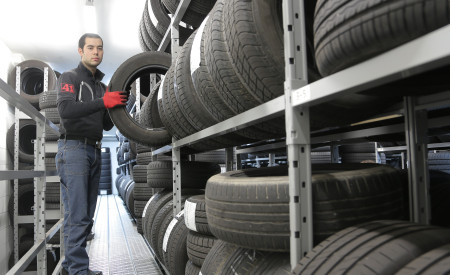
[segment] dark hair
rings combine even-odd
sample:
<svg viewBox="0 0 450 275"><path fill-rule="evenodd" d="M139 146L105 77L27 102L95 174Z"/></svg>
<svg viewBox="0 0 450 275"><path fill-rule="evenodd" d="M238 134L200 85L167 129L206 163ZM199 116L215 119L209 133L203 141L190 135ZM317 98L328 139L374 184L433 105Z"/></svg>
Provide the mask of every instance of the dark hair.
<svg viewBox="0 0 450 275"><path fill-rule="evenodd" d="M98 38L102 40L102 44L103 42L103 41L101 37L97 34L91 33L86 33L82 35L79 40L78 45L79 48L83 49L86 41L86 38Z"/></svg>

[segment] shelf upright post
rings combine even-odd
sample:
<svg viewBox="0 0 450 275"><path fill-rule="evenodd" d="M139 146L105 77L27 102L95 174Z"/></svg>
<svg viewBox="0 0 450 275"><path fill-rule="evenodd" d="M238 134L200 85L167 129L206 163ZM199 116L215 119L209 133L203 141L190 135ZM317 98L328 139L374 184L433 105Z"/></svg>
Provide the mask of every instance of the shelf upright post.
<svg viewBox="0 0 450 275"><path fill-rule="evenodd" d="M428 155L427 142L427 138L426 134L427 130L427 114L426 110L415 110L416 98L408 95L404 100L405 133L406 135L408 168L410 207L410 220L417 223L426 224L430 224L430 213L429 178L427 159Z"/></svg>
<svg viewBox="0 0 450 275"><path fill-rule="evenodd" d="M226 171L232 171L233 169L234 158L233 157L233 147L230 147L228 148L225 149L226 156L225 154L226 166Z"/></svg>
<svg viewBox="0 0 450 275"><path fill-rule="evenodd" d="M338 145L333 144L330 146L331 156L331 163L339 163L339 149Z"/></svg>
<svg viewBox="0 0 450 275"><path fill-rule="evenodd" d="M14 217L13 221L14 225L14 263L17 263L19 259L19 252L18 247L19 243L18 228L18 188L19 180L14 178ZM19 113L20 111L16 106L15 111L15 118L14 141L14 170L19 170L19 138L20 121L19 120L20 115ZM21 78L21 66L16 66L16 91L20 96Z"/></svg>
<svg viewBox="0 0 450 275"><path fill-rule="evenodd" d="M172 157L173 179L173 207L174 207L173 211L174 217L182 210L181 207L181 158L180 149L181 148L177 147L176 148L172 148ZM175 142L175 140L173 137L173 142Z"/></svg>
<svg viewBox="0 0 450 275"><path fill-rule="evenodd" d="M46 240L46 228L45 207L46 175L42 177L34 177L34 203L35 207L34 214L34 239L35 243L41 240ZM36 121L36 139L34 145L34 163L35 171L45 171L46 167L45 166L45 123L41 121ZM37 274L46 274L46 250L44 245L44 249L41 249L37 255ZM44 87L43 92L47 92L48 88L48 67L44 67Z"/></svg>
<svg viewBox="0 0 450 275"><path fill-rule="evenodd" d="M136 113L140 113L141 108L140 105L141 96L140 85L140 78L138 78L135 80L136 92L136 102L135 100L136 108Z"/></svg>
<svg viewBox="0 0 450 275"><path fill-rule="evenodd" d="M301 104L297 109L292 106L294 100L298 103L301 98L293 98L292 90L298 89L307 85L307 70L306 47L305 19L304 5L304 1L286 0L283 3L283 19L286 73L284 86L286 103L285 113L286 125L286 141L288 154L289 176L289 195L290 199L289 204L290 226L290 258L291 268L293 269L301 258L312 248L313 241L312 220L311 163L311 153L309 107ZM301 96L307 97L310 91L305 89Z"/></svg>

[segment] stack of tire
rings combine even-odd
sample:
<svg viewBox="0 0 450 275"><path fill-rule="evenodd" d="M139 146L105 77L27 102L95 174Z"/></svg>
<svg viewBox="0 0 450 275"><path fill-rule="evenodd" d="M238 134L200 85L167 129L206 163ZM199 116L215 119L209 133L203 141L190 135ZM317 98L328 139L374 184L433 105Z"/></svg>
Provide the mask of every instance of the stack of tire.
<svg viewBox="0 0 450 275"><path fill-rule="evenodd" d="M19 131L18 148L19 168L24 169L34 169L34 142L32 141L36 139L36 122L31 119L19 119ZM6 139L8 152L10 153L11 158L14 158L14 145L15 127L14 123L7 131Z"/></svg>
<svg viewBox="0 0 450 275"><path fill-rule="evenodd" d="M286 166L264 168L240 170L215 175L208 180L205 193L207 221L212 234L221 241L216 242L205 260L201 269L201 274L220 274L232 271L240 274L242 269L257 275L259 270L274 270L273 274L285 274L289 267L290 232L289 223L289 186ZM314 244L317 244L341 229L368 221L383 219L407 219L407 201L404 200L406 175L387 165L365 164L318 164L312 166L312 179ZM248 267L249 259L245 259L249 253L254 256L251 260L255 263Z"/></svg>
<svg viewBox="0 0 450 275"><path fill-rule="evenodd" d="M384 153L379 153L377 150L377 142L366 142L368 143L348 144L339 146L339 152L342 163L362 163L366 162L369 163L373 163L386 164L386 157Z"/></svg>
<svg viewBox="0 0 450 275"><path fill-rule="evenodd" d="M156 51L161 43L171 21L169 14L174 14L180 2L179 0L145 0L145 4L141 20L139 26L139 40L142 51ZM205 17L209 13L215 2L215 0L192 0L183 17L179 28L180 38L180 43L182 46L194 29L198 28ZM170 45L166 50L170 53Z"/></svg>
<svg viewBox="0 0 450 275"><path fill-rule="evenodd" d="M148 241L157 257L166 267L171 274L185 274L185 270L188 260L188 256L186 243L189 230L186 226L183 210L174 217L173 212L173 173L171 161L153 161L148 164L147 169L147 181L150 187L155 188L163 188L163 190L158 192L150 198L145 207L143 213L142 227L144 236ZM181 179L181 203L183 208L187 199L193 195L203 194L207 179L220 172L220 166L216 164L204 162L186 161L182 161L181 166L181 174L183 175Z"/></svg>
<svg viewBox="0 0 450 275"><path fill-rule="evenodd" d="M110 148L108 147L103 147L101 150L101 174L99 184L99 189L98 193L101 194L112 194L112 182L111 163L111 159Z"/></svg>

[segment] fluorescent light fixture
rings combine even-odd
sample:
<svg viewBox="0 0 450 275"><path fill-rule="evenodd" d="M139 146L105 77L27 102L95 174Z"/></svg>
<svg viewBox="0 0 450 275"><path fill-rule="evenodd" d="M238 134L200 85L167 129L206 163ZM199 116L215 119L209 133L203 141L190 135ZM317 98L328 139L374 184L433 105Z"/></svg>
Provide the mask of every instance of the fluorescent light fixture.
<svg viewBox="0 0 450 275"><path fill-rule="evenodd" d="M83 7L83 16L84 28L85 32L93 33L97 33L97 23L96 10L92 2L92 5L87 5Z"/></svg>

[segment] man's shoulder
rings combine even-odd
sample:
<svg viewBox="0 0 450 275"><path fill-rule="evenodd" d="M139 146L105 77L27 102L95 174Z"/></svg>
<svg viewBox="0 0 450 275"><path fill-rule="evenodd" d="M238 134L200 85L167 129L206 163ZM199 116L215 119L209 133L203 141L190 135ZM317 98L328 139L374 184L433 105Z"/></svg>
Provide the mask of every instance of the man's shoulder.
<svg viewBox="0 0 450 275"><path fill-rule="evenodd" d="M79 74L76 69L74 69L68 70L61 74L60 79L64 81L69 81L67 80L76 81L79 79Z"/></svg>

